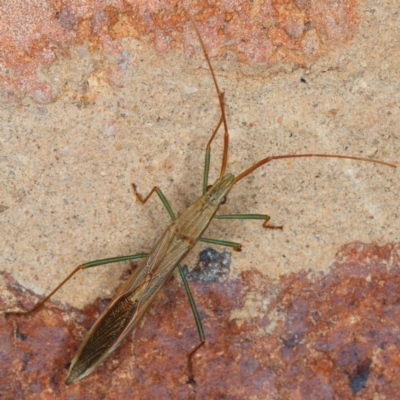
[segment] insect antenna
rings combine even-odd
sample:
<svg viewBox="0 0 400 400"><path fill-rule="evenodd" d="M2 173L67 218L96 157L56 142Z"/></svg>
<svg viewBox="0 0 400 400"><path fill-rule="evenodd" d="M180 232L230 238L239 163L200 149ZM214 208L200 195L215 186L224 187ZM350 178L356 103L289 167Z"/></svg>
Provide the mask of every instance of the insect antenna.
<svg viewBox="0 0 400 400"><path fill-rule="evenodd" d="M210 139L207 144L206 149L206 166L209 162L211 147L211 143L222 123L224 127L224 145L221 169L220 176L221 179L225 174L227 164L229 143L229 138L228 127L225 114L224 94L220 91L215 74L214 72L202 38L194 20L192 16L188 13L189 18L195 30L202 49L204 55L210 70L217 93L219 101L221 112L221 117L219 122ZM204 183L202 188L207 187L207 183ZM207 170L207 178L205 177L208 182L208 167ZM204 174L206 174L206 170Z"/></svg>
<svg viewBox="0 0 400 400"><path fill-rule="evenodd" d="M233 182L233 185L263 165L268 163L273 160L295 158L308 158L312 157L329 158L333 158L346 159L367 162L388 166L393 168L397 168L396 165L381 161L359 157L347 156L341 155L319 154L291 154L287 155L272 156L268 157L261 160L237 176L236 177Z"/></svg>

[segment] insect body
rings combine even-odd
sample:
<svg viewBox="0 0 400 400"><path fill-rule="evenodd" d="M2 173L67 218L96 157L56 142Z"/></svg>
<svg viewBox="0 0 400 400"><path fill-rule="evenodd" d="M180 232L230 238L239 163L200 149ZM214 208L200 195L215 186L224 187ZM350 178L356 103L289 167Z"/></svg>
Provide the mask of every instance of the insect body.
<svg viewBox="0 0 400 400"><path fill-rule="evenodd" d="M108 356L137 325L168 278L177 266L180 271L194 315L201 342L188 354L188 363L189 381L193 380L191 357L205 341L200 319L186 280L179 264L198 241L219 244L239 249L241 244L205 238L202 235L213 218L226 219L263 219L265 228L282 228L267 225L270 216L262 214L239 214L217 215L216 214L225 197L235 184L261 166L275 160L281 159L315 157L351 159L385 165L395 168L397 167L385 162L357 157L321 154L294 154L266 157L243 172L236 176L226 172L229 142L229 134L225 116L224 97L220 90L203 42L195 24L192 20L210 70L218 96L221 112L221 118L207 145L206 150L203 184L203 195L177 219L160 188L154 187L146 198L141 197L133 184L136 197L144 204L153 192L159 196L170 215L173 221L148 254L139 254L94 261L83 264L77 267L46 297L31 310L18 313L28 314L38 310L45 302L79 270L120 261L144 258L134 273L117 293L87 335L72 362L66 382L69 384L88 375L103 360ZM220 176L212 186L208 188L208 175L211 151L211 144L221 125L224 130L224 146Z"/></svg>
<svg viewBox="0 0 400 400"><path fill-rule="evenodd" d="M198 241L218 210L222 200L232 187L234 178L232 174L228 174L216 182L209 190L192 205L177 219L171 223L165 232L147 256L141 263L135 272L122 287L103 313L91 329L72 362L67 380L70 383L87 375L105 358L109 355L134 328L148 309L155 297L177 265Z"/></svg>

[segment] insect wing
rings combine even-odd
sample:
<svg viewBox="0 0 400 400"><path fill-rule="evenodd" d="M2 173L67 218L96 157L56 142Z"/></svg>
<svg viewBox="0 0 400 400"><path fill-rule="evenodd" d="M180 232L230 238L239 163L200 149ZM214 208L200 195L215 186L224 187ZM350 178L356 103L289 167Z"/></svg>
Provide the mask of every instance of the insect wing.
<svg viewBox="0 0 400 400"><path fill-rule="evenodd" d="M85 338L71 364L66 383L69 384L87 375L103 360L118 347L122 340L133 330L150 306L156 295L179 262L191 248L185 241L178 238L168 229L138 269L123 286L93 326Z"/></svg>

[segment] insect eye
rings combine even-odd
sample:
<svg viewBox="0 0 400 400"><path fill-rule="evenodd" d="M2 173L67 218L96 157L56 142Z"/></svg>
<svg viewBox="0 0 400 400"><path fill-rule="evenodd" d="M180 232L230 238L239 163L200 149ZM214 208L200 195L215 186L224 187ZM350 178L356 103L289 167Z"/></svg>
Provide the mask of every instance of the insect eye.
<svg viewBox="0 0 400 400"><path fill-rule="evenodd" d="M207 192L212 188L212 185L208 185L206 189L206 193Z"/></svg>
<svg viewBox="0 0 400 400"><path fill-rule="evenodd" d="M227 197L225 196L223 196L220 203L222 205L226 203L227 199Z"/></svg>

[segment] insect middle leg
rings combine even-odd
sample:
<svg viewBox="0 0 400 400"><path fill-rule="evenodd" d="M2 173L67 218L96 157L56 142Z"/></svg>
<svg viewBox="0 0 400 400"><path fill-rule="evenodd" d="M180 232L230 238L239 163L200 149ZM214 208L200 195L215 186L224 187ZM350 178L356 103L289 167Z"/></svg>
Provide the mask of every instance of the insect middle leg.
<svg viewBox="0 0 400 400"><path fill-rule="evenodd" d="M138 254L115 257L104 259L92 261L82 264L78 266L54 289L45 297L30 309L28 310L5 312L5 316L12 315L28 315L33 313L39 310L55 293L75 275L78 271L98 266L124 261L141 259L146 257L148 253L140 253Z"/></svg>
<svg viewBox="0 0 400 400"><path fill-rule="evenodd" d="M283 226L279 226L269 225L268 222L270 221L271 217L265 214L222 214L215 217L217 219L245 219L256 220L260 219L264 220L263 227L269 229L283 229Z"/></svg>

